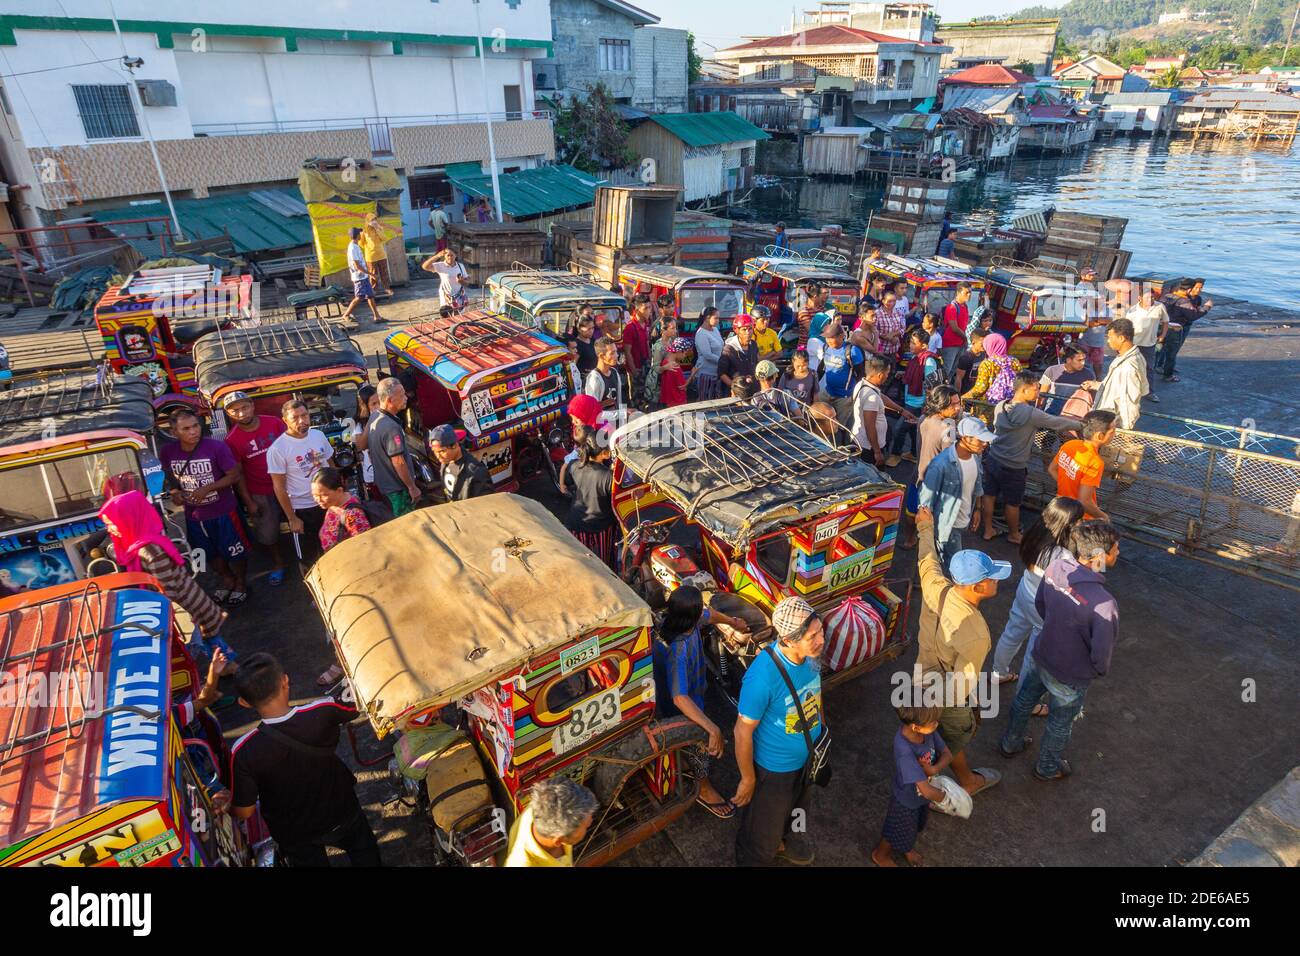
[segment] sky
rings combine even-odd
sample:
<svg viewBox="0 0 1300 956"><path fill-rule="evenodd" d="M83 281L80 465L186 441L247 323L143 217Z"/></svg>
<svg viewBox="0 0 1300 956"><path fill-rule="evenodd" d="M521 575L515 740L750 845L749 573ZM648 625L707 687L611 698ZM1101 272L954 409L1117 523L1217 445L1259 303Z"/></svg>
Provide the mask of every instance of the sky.
<svg viewBox="0 0 1300 956"><path fill-rule="evenodd" d="M741 35L776 35L785 31L788 26L793 5L808 10L816 7L816 0L794 4L788 0L664 0L629 0L636 5L662 18L660 26L690 30L696 34L698 51L707 58L713 53L709 45L721 48L738 43ZM960 22L975 16L1011 13L1029 6L1040 5L1060 6L1065 0L936 0L932 0L940 17L950 22Z"/></svg>

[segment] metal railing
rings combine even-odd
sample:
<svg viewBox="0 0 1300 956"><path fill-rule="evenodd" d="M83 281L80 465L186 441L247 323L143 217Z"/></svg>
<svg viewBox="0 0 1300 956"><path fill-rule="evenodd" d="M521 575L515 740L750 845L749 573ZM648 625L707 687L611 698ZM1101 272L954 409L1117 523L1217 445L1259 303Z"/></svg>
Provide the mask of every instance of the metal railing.
<svg viewBox="0 0 1300 956"><path fill-rule="evenodd" d="M1196 438L1122 429L1102 452L1108 467L1098 495L1099 504L1119 529L1136 540L1300 592L1300 460L1294 456L1296 439L1227 425L1217 425L1143 412L1141 422L1149 427L1201 436ZM1061 444L1055 432L1042 431L1036 434L1030 460L1026 499L1038 507L1055 496L1055 485L1046 469ZM1290 457L1251 450L1252 445L1280 447L1278 442L1292 442ZM967 403L983 418L992 412L987 403Z"/></svg>
<svg viewBox="0 0 1300 956"><path fill-rule="evenodd" d="M553 121L554 113L549 108L518 111L483 113L464 113L371 117L335 118L304 120L197 124L193 126L194 135L215 136L310 132L353 129L370 130L381 128L463 124L491 122L507 122L527 119Z"/></svg>

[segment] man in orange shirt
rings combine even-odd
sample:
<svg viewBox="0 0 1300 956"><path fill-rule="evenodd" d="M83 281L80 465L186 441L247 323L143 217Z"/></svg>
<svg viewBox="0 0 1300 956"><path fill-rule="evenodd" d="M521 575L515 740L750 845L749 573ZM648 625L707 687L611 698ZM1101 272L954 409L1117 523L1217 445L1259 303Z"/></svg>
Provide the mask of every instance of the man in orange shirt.
<svg viewBox="0 0 1300 956"><path fill-rule="evenodd" d="M1116 416L1113 411L1091 411L1083 418L1081 428L1082 440L1074 440L1064 444L1048 467L1049 475L1056 481L1058 496L1074 498L1081 503L1088 517L1103 520L1110 520L1097 504L1097 493L1105 468L1099 449L1111 441L1116 433Z"/></svg>

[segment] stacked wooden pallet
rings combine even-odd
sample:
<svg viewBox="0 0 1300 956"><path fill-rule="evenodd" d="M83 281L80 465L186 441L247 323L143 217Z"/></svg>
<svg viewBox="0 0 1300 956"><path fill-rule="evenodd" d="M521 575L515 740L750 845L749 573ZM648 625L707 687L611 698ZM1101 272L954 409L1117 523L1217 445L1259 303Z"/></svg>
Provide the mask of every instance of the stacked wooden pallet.
<svg viewBox="0 0 1300 956"><path fill-rule="evenodd" d="M741 275L745 260L764 254L765 249L776 243L776 228L774 224L735 223L731 229L731 245L728 268L729 273ZM786 228L786 244L789 249L804 254L823 246L827 236L822 230L805 228Z"/></svg>
<svg viewBox="0 0 1300 956"><path fill-rule="evenodd" d="M673 241L681 250L680 265L720 273L728 272L732 224L729 220L683 209L676 214L673 231Z"/></svg>
<svg viewBox="0 0 1300 956"><path fill-rule="evenodd" d="M988 266L995 258L1010 259L1027 262L1037 257L1042 246L1043 234L1025 230L1011 229L961 229L949 234L954 241L955 258L974 266Z"/></svg>
<svg viewBox="0 0 1300 956"><path fill-rule="evenodd" d="M898 251L903 254L929 256L934 255L938 245L942 223L950 192L950 186L943 181L911 176L893 176L886 187L881 210L872 217L871 228L894 234L897 238Z"/></svg>
<svg viewBox="0 0 1300 956"><path fill-rule="evenodd" d="M553 253L556 267L569 269L592 277L606 285L612 284L620 269L632 264L679 264L680 247L672 243L645 243L632 247L620 249L592 241L592 226L588 224L558 223L552 227Z"/></svg>
<svg viewBox="0 0 1300 956"><path fill-rule="evenodd" d="M1076 271L1089 267L1095 269L1101 279L1121 277L1127 269L1131 253L1120 248L1128 219L1122 217L1104 216L1055 210L1050 217L1046 238L1037 258L1045 264L1068 267Z"/></svg>
<svg viewBox="0 0 1300 956"><path fill-rule="evenodd" d="M454 223L447 228L448 244L467 268L471 285L483 285L492 274L510 269L513 263L520 262L532 266L542 267L545 253L546 235L540 231L525 225L510 223Z"/></svg>

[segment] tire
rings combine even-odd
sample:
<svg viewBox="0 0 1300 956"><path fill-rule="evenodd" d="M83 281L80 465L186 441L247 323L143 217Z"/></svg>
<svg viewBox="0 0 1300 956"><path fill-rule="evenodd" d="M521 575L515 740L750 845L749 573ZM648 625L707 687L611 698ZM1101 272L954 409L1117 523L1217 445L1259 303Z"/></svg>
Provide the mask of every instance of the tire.
<svg viewBox="0 0 1300 956"><path fill-rule="evenodd" d="M641 730L631 733L600 753L601 757L611 757L627 761L633 761L635 765L601 762L590 779L591 788L604 807L610 806L617 798L627 781L647 764L663 755L665 751L679 750L691 746L703 746L708 740L705 730L685 717L679 717L651 723L648 728L660 743L660 751L653 750L645 732Z"/></svg>

